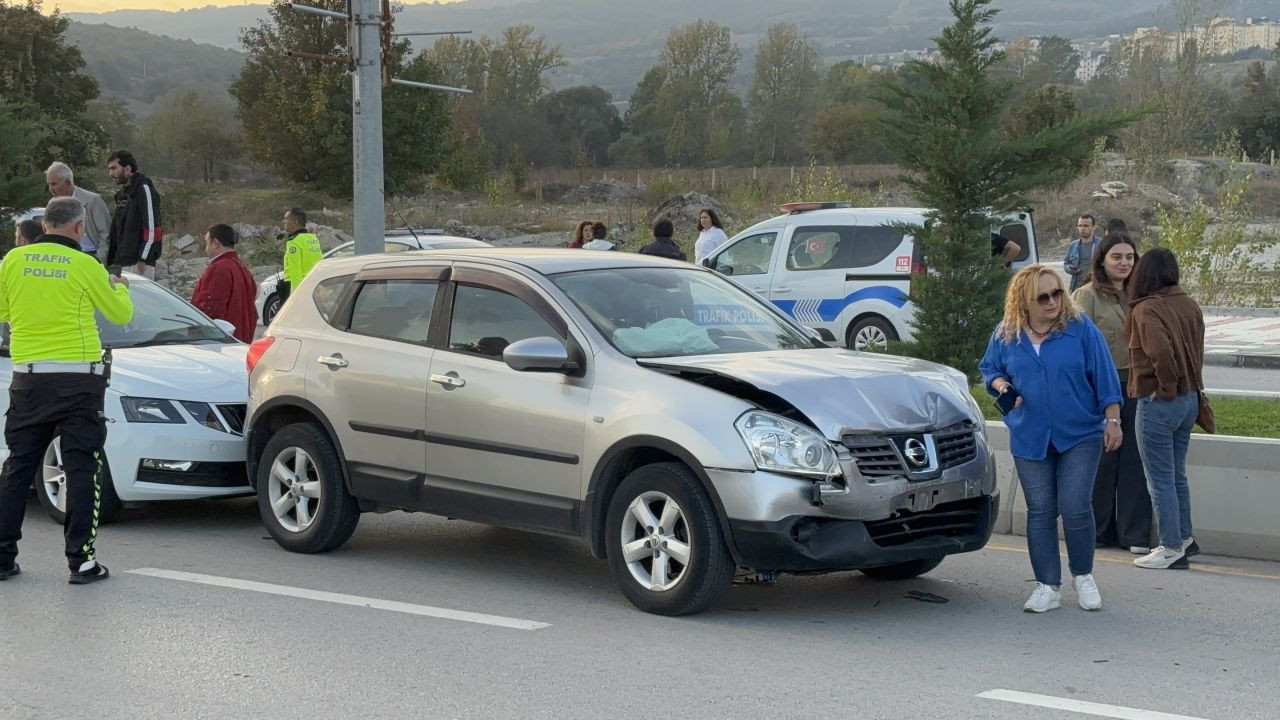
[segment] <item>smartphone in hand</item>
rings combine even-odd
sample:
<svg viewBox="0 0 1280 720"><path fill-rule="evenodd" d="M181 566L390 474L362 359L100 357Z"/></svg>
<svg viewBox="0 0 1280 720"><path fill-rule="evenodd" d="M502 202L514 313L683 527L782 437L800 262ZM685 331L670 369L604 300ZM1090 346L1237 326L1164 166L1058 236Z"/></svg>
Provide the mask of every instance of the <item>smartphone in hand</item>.
<svg viewBox="0 0 1280 720"><path fill-rule="evenodd" d="M1005 392L996 396L994 403L996 408L1002 415L1006 415L1013 410L1020 395L1016 389L1011 386Z"/></svg>
<svg viewBox="0 0 1280 720"><path fill-rule="evenodd" d="M107 268L110 276L119 277L122 272L122 265L112 265Z"/></svg>

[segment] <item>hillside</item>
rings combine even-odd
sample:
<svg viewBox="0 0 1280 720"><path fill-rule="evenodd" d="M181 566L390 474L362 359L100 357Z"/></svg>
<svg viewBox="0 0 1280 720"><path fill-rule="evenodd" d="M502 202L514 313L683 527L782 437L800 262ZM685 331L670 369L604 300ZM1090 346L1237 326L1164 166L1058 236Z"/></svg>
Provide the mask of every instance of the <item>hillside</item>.
<svg viewBox="0 0 1280 720"><path fill-rule="evenodd" d="M242 53L210 45L165 37L135 29L72 21L67 33L69 40L79 47L86 61L86 71L98 80L103 96L125 98L136 115L144 115L155 100L175 88L189 89L201 93L225 93L227 87L239 72L245 57Z"/></svg>

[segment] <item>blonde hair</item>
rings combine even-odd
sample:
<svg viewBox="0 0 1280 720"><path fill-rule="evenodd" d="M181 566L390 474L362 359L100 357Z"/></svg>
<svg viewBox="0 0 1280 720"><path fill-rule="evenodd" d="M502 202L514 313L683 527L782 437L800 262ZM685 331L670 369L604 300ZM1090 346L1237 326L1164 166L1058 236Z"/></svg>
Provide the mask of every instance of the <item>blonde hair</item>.
<svg viewBox="0 0 1280 720"><path fill-rule="evenodd" d="M1076 306L1056 270L1046 264L1031 264L1019 270L1011 280L1006 295L1003 320L997 330L998 337L1005 342L1016 342L1020 335L1030 328L1030 308L1038 289L1038 279L1044 275L1051 275L1062 291L1062 295L1059 301L1059 314L1048 332L1061 330L1069 321L1079 321L1081 310Z"/></svg>

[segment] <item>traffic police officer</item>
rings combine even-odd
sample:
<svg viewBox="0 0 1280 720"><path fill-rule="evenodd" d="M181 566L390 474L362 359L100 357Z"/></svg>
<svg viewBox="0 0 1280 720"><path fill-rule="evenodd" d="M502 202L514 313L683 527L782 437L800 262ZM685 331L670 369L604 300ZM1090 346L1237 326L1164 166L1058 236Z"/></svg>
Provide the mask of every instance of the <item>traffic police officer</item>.
<svg viewBox="0 0 1280 720"><path fill-rule="evenodd" d="M110 276L106 268L79 248L85 225L85 208L77 198L65 197L49 201L43 220L44 233L32 243L10 251L0 263L0 322L11 323L10 354L14 365L4 432L10 454L0 475L0 581L20 574L15 558L29 491L51 442L58 436L65 475L66 510L64 529L71 584L85 584L108 578L108 569L96 561L95 544L102 493L102 450L105 439L104 399L110 365L105 363L94 314L95 308L108 321L119 325L130 321L134 310L125 279Z"/></svg>
<svg viewBox="0 0 1280 720"><path fill-rule="evenodd" d="M293 289L298 287L305 277L323 257L318 237L306 230L306 214L301 208L295 207L286 212L284 219L284 225L287 238L283 264L283 281L279 289L282 302L286 300Z"/></svg>

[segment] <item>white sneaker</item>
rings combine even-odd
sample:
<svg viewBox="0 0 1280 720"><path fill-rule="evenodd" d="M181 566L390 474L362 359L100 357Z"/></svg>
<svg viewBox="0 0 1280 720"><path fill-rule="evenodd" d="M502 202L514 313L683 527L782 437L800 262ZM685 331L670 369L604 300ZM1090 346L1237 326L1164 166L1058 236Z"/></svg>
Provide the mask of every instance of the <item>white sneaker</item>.
<svg viewBox="0 0 1280 720"><path fill-rule="evenodd" d="M1134 560L1134 564L1140 567L1151 569L1166 569L1184 557L1184 552L1180 547L1172 549L1163 546L1159 546L1149 554L1143 557Z"/></svg>
<svg viewBox="0 0 1280 720"><path fill-rule="evenodd" d="M1042 583L1037 583L1036 588L1024 605L1024 611L1028 612L1041 613L1060 607L1060 591Z"/></svg>
<svg viewBox="0 0 1280 720"><path fill-rule="evenodd" d="M1146 555L1151 552L1151 548L1147 546L1130 546L1128 549L1130 553L1137 555Z"/></svg>
<svg viewBox="0 0 1280 720"><path fill-rule="evenodd" d="M1080 607L1085 610L1097 610L1101 608L1102 604L1101 596L1095 581L1091 574L1084 574L1086 575L1075 576L1074 581Z"/></svg>

